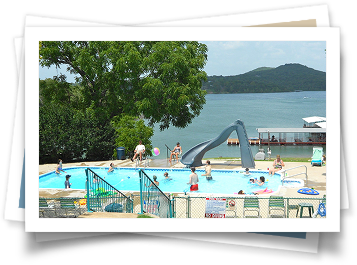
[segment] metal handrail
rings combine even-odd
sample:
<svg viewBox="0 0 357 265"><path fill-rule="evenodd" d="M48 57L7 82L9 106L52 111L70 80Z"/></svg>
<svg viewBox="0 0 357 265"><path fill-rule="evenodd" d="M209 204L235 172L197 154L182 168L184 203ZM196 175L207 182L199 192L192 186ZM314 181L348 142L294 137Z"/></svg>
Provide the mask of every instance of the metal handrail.
<svg viewBox="0 0 357 265"><path fill-rule="evenodd" d="M294 168L285 169L283 170L284 174L282 178L282 187L284 184L284 180L288 178L295 177L293 176L301 175L305 174L306 178L306 186L308 186L308 182L307 167L304 165L299 165L301 166L292 167ZM298 173L290 176L286 176L285 172L291 170L298 168L300 167L305 167L305 172Z"/></svg>
<svg viewBox="0 0 357 265"><path fill-rule="evenodd" d="M171 150L165 143L167 155L167 158L169 158L168 151L169 149L171 153Z"/></svg>
<svg viewBox="0 0 357 265"><path fill-rule="evenodd" d="M146 163L148 168L149 166L149 161L147 157L145 155L145 159L143 156L144 168L145 169L146 167ZM139 168L140 162L141 162L139 156L138 158L137 156L136 161L135 169Z"/></svg>
<svg viewBox="0 0 357 265"><path fill-rule="evenodd" d="M162 192L159 188L142 169L139 170L140 186L140 193L141 209L141 213L147 212L149 209L144 210L144 201L146 201L146 205L148 206L150 202L151 201L155 201L159 204L159 201L166 202L168 207L167 211L168 215L164 213L165 209L164 205L159 207L152 212L148 212L157 215L163 214L164 215L159 217L170 218L172 218L172 202L170 198L166 196L166 194Z"/></svg>
<svg viewBox="0 0 357 265"><path fill-rule="evenodd" d="M133 200L114 187L110 184L89 168L85 169L86 175L87 204L87 208L88 212L92 212L91 208L95 208L96 210L103 211L103 207L113 202L124 200L125 202L125 206L126 212L133 212ZM96 192L97 194L92 193Z"/></svg>

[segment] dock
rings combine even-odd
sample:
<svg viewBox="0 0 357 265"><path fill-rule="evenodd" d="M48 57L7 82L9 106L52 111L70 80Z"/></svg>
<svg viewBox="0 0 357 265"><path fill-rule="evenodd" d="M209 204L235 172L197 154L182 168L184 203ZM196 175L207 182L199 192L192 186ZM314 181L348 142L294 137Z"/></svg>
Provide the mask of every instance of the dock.
<svg viewBox="0 0 357 265"><path fill-rule="evenodd" d="M239 145L239 139L237 138L231 138L227 139L227 145ZM248 139L249 144L252 145L256 145L260 144L260 140L257 138L253 138L255 139Z"/></svg>

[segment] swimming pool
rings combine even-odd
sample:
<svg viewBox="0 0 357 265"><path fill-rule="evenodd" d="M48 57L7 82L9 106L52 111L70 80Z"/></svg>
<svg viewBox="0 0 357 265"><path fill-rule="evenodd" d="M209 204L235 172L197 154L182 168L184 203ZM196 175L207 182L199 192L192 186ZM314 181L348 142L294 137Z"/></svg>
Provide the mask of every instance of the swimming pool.
<svg viewBox="0 0 357 265"><path fill-rule="evenodd" d="M212 175L213 179L208 181L203 175L204 169L197 169L196 172L199 177L199 190L191 193L201 193L228 194L232 195L238 193L239 190L244 190L246 194L267 188L276 192L282 184L281 177L277 172L274 176L269 176L267 171L257 171L251 170L249 175L245 175L243 170L212 170ZM187 183L189 181L190 169L173 169L151 168L146 168L144 171L151 179L154 174L159 182L159 187L163 192L170 193L181 193L187 191L189 186ZM96 173L117 189L120 191L139 191L140 187L139 173L139 169L129 168L115 168L113 172L108 173L108 167L89 167ZM72 189L85 189L86 176L85 171L86 167L63 168L68 173L57 174L53 171L39 176L39 188L44 188L63 189L66 175L71 175L70 181ZM261 186L249 183L249 178L258 178L263 175L266 180L265 184ZM169 173L170 180L165 179L164 175L165 171ZM296 182L290 180L288 184L290 186L296 185Z"/></svg>

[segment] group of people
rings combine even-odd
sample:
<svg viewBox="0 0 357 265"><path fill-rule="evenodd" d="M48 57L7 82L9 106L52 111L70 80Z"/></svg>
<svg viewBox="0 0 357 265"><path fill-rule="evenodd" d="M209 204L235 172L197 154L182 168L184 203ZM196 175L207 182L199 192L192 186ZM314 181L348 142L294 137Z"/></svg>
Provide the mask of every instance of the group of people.
<svg viewBox="0 0 357 265"><path fill-rule="evenodd" d="M190 185L190 191L193 191L198 190L198 186L199 178L196 172L195 173L196 169L195 167L191 167L191 173L189 176L189 181L190 182L186 183ZM201 176L206 176L207 181L208 180L212 180L211 171L211 167L210 162L208 159L206 162L205 170L205 174L201 174ZM159 181L157 181L157 177L155 174L153 177L153 183L152 183L147 187L151 188L149 187L153 188L153 184L154 182L157 187L159 186ZM164 174L165 180L171 180L168 173L166 171Z"/></svg>
<svg viewBox="0 0 357 265"><path fill-rule="evenodd" d="M58 161L55 172L57 174L61 174L61 172L67 173L67 172L63 170L62 161L62 159L58 159ZM66 179L64 185L65 183L65 189L67 189L71 188L72 183L69 182L69 180L71 176L72 175L66 175Z"/></svg>
<svg viewBox="0 0 357 265"><path fill-rule="evenodd" d="M131 159L132 162L139 156L140 161L142 161L145 151L145 145L143 145L141 139L136 147L134 151L134 155ZM175 156L176 156L177 161L180 154L182 154L182 147L181 147L179 142L177 142L176 146L171 151L170 157L169 160L170 163L174 155Z"/></svg>
<svg viewBox="0 0 357 265"><path fill-rule="evenodd" d="M189 180L188 184L190 185L190 191L198 190L198 185L199 179L197 173L195 173L196 169L195 167L191 167L191 173L189 176ZM283 161L280 157L278 154L273 163L273 167L269 169L269 175L273 175L277 172L281 170L285 165ZM139 154L139 156L141 161L144 151L145 153L145 147L146 146L142 145L142 141L139 141L139 145L136 148L134 152L134 157L130 160L134 161ZM207 159L205 167L205 173L200 176L205 176L207 180L212 180L212 176L211 174L212 170L210 161ZM182 149L179 142L171 152L170 161L171 161L173 155L176 155L176 159L182 151ZM251 178L250 183L259 185L260 186L264 185L265 181L265 177L261 176L259 179L255 179ZM57 164L56 171L57 174L61 174L61 171L66 173L62 167L62 161L63 160L59 159ZM69 182L70 175L66 175L65 189L69 189L71 187L72 183ZM114 163L110 163L110 166L107 173L113 172L115 167ZM158 183L157 178L154 174L153 178L153 182L157 186L159 186L159 181ZM165 179L170 180L171 179L166 171L164 174ZM245 175L249 175L249 168L245 168ZM243 190L239 190L238 194L245 194ZM148 186L151 187L152 183Z"/></svg>
<svg viewBox="0 0 357 265"><path fill-rule="evenodd" d="M56 168L55 173L57 174L61 174L61 172L67 173L67 172L63 170L62 161L63 160L59 159ZM71 175L66 175L66 179L64 185L65 185L65 189L70 189L72 185L69 181L71 177ZM110 163L110 166L108 172L113 172L115 167L114 164L115 163ZM96 182L95 176L93 181Z"/></svg>
<svg viewBox="0 0 357 265"><path fill-rule="evenodd" d="M277 155L276 159L274 160L272 168L269 168L269 175L273 175L272 176L277 172L282 170L285 165L283 161L280 157L280 155ZM250 178L249 182L252 184L256 184L260 186L264 185L266 181L264 176L262 176L258 179ZM249 168L246 168L244 174L245 175L247 176L250 175L249 170ZM237 193L240 194L244 194L246 193L242 190L241 190ZM253 193L256 195L261 194L258 192Z"/></svg>
<svg viewBox="0 0 357 265"><path fill-rule="evenodd" d="M195 173L196 169L195 167L191 167L191 173L189 176L189 181L190 182L186 183L190 185L190 191L193 191L198 190L198 185L199 179L197 173ZM211 165L209 160L206 161L205 169L205 173L200 175L206 177L206 180L212 180L211 169L212 171Z"/></svg>

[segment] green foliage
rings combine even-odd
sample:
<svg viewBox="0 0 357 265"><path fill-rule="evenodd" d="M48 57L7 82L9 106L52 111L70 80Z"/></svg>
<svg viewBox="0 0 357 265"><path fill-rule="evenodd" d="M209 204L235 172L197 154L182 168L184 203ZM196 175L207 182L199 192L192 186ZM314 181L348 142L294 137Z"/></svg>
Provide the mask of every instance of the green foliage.
<svg viewBox="0 0 357 265"><path fill-rule="evenodd" d="M162 131L172 125L181 128L185 127L192 122L193 118L199 115L205 103L205 91L201 89L202 83L207 77L203 69L207 60L207 46L196 42L123 42L101 41L41 41L39 45L39 61L41 66L66 66L68 71L78 76L74 85L66 82L66 77L62 75L52 79L40 80L40 163L56 161L60 157L67 162L74 160L103 160L111 158L113 154L113 146L124 146L128 152L132 151L141 139L149 152L152 148L150 138L153 134L152 124L158 123ZM150 126L146 126L142 120L135 121L133 117L140 117L147 119Z"/></svg>
<svg viewBox="0 0 357 265"><path fill-rule="evenodd" d="M140 119L136 121L135 117L128 115L123 115L119 117L115 117L112 121L112 125L115 130L115 143L117 147L125 147L126 153L133 152L135 148L138 144L140 139L143 145L145 145L146 155L151 156L152 144L150 139L153 135L153 128L145 125L144 121ZM114 150L114 157L116 157L116 150Z"/></svg>
<svg viewBox="0 0 357 265"><path fill-rule="evenodd" d="M208 77L207 82L203 83L203 88L209 93L259 93L282 92L287 92L296 90L313 91L326 91L326 73L324 72L318 71L299 64L286 64L275 68L261 67L247 73L235 76L212 76Z"/></svg>
<svg viewBox="0 0 357 265"><path fill-rule="evenodd" d="M104 111L109 119L124 113L135 116L141 115L149 121L149 126L159 122L161 130L166 129L171 125L182 128L191 123L194 117L198 116L205 103L205 91L201 90L202 82L206 80L206 74L203 70L207 60L207 46L196 42L181 41L177 42L125 42L97 41L50 42L42 41L40 52L40 66L54 66L66 65L71 73L79 74L76 82L82 86L81 94L84 106L88 106L93 103L95 108L100 108Z"/></svg>
<svg viewBox="0 0 357 265"><path fill-rule="evenodd" d="M40 163L53 163L59 158L67 162L75 160L103 160L112 158L112 151L114 143L114 130L110 123L103 113L100 109L93 109L93 104L83 111L81 108L81 99L78 93L79 87L68 84L64 76L60 76L53 79L40 80L40 98L39 121L39 145Z"/></svg>

